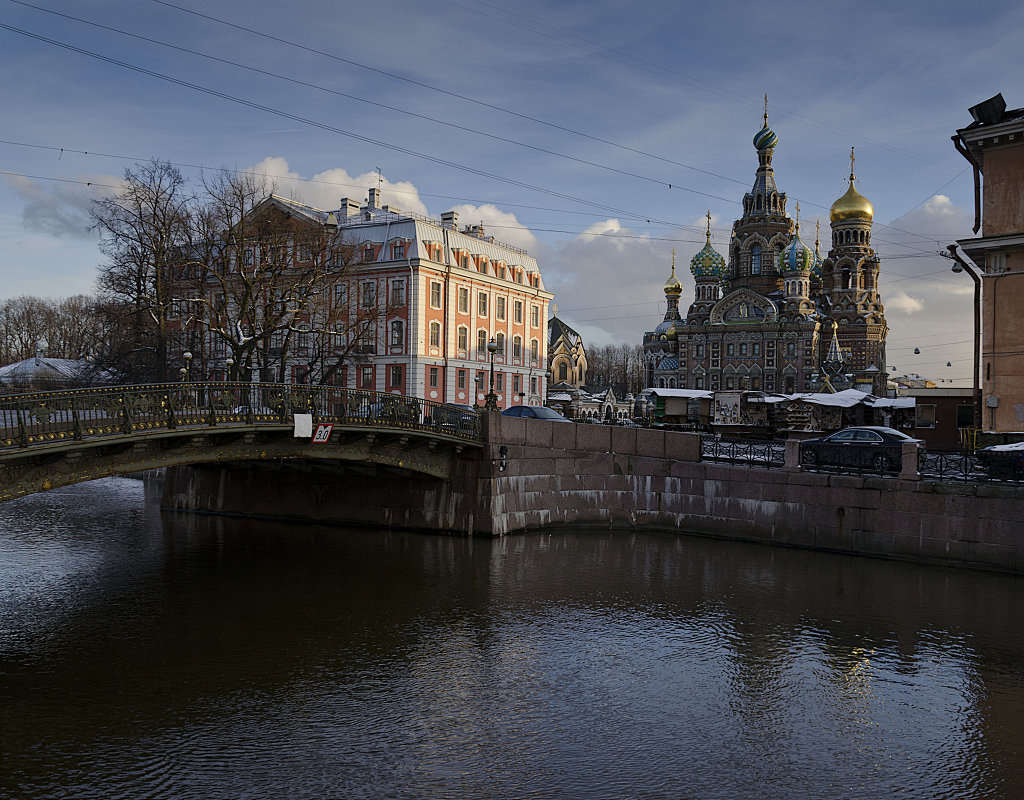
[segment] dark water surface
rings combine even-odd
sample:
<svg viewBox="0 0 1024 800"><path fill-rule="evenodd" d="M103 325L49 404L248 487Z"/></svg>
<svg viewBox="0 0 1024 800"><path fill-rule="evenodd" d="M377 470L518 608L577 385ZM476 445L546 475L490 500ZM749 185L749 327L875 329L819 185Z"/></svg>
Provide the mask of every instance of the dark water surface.
<svg viewBox="0 0 1024 800"><path fill-rule="evenodd" d="M135 480L107 480L0 505L0 797L12 798L1024 798L1024 581L1017 578L665 535L563 532L490 541L160 514Z"/></svg>

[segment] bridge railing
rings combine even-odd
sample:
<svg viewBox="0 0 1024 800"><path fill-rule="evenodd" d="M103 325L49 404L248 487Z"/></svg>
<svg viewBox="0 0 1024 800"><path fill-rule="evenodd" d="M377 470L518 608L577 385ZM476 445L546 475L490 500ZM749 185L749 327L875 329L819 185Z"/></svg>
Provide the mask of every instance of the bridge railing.
<svg viewBox="0 0 1024 800"><path fill-rule="evenodd" d="M470 440L480 440L482 433L481 415L470 408L405 396L339 387L257 383L209 382L103 387L0 396L0 450L22 448L40 444L107 436L128 435L151 430L210 427L222 425L290 425L295 413L311 414L315 422L431 431Z"/></svg>

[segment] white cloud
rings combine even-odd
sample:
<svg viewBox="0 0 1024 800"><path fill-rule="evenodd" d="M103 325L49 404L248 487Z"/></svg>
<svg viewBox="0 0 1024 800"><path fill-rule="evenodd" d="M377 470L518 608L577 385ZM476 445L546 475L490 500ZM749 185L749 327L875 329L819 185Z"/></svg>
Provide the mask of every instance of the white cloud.
<svg viewBox="0 0 1024 800"><path fill-rule="evenodd" d="M460 228L469 225L483 224L486 234L494 236L496 240L524 249L532 255L536 255L538 241L535 235L519 221L514 213L502 211L493 204L476 205L462 204L451 208L458 213ZM541 263L542 275L545 267Z"/></svg>
<svg viewBox="0 0 1024 800"><path fill-rule="evenodd" d="M910 295L903 291L899 291L894 294L883 297L886 312L890 313L894 311L907 314L915 314L925 309L925 303L921 300Z"/></svg>

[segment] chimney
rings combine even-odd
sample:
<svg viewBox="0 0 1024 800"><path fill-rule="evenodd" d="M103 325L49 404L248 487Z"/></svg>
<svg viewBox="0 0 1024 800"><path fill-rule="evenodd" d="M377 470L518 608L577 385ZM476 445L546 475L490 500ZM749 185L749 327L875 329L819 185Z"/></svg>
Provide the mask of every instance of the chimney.
<svg viewBox="0 0 1024 800"><path fill-rule="evenodd" d="M358 201L344 196L340 201L340 208L338 213L339 221L343 223L350 220L353 220L359 216L360 209L360 205Z"/></svg>
<svg viewBox="0 0 1024 800"><path fill-rule="evenodd" d="M453 211L448 211L441 214L442 227L457 231L458 216L457 212Z"/></svg>
<svg viewBox="0 0 1024 800"><path fill-rule="evenodd" d="M380 202L380 190L376 188L369 188L367 208L371 210L379 208Z"/></svg>

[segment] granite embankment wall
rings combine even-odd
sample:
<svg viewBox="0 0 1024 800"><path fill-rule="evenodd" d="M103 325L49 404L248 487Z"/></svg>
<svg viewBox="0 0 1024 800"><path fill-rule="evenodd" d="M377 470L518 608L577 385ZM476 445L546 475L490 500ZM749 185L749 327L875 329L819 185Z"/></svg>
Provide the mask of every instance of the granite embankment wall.
<svg viewBox="0 0 1024 800"><path fill-rule="evenodd" d="M654 430L538 421L487 414L487 445L454 456L450 481L359 464L270 461L238 467L216 464L171 469L164 491L164 505L179 509L477 535L503 535L554 527L612 528L678 532L778 545L1024 573L1024 487L954 484L915 480L914 464L899 477L853 476L799 471L792 446L786 468L753 468L700 461L700 435Z"/></svg>
<svg viewBox="0 0 1024 800"><path fill-rule="evenodd" d="M796 547L1024 573L1024 489L1018 487L941 483L902 478L801 472L798 467L764 469L699 462L699 435L652 430L537 422L491 415L488 432L492 458L499 464L493 483L494 534L502 534L551 526L575 526L672 531ZM500 469L502 445L505 449L505 470Z"/></svg>

